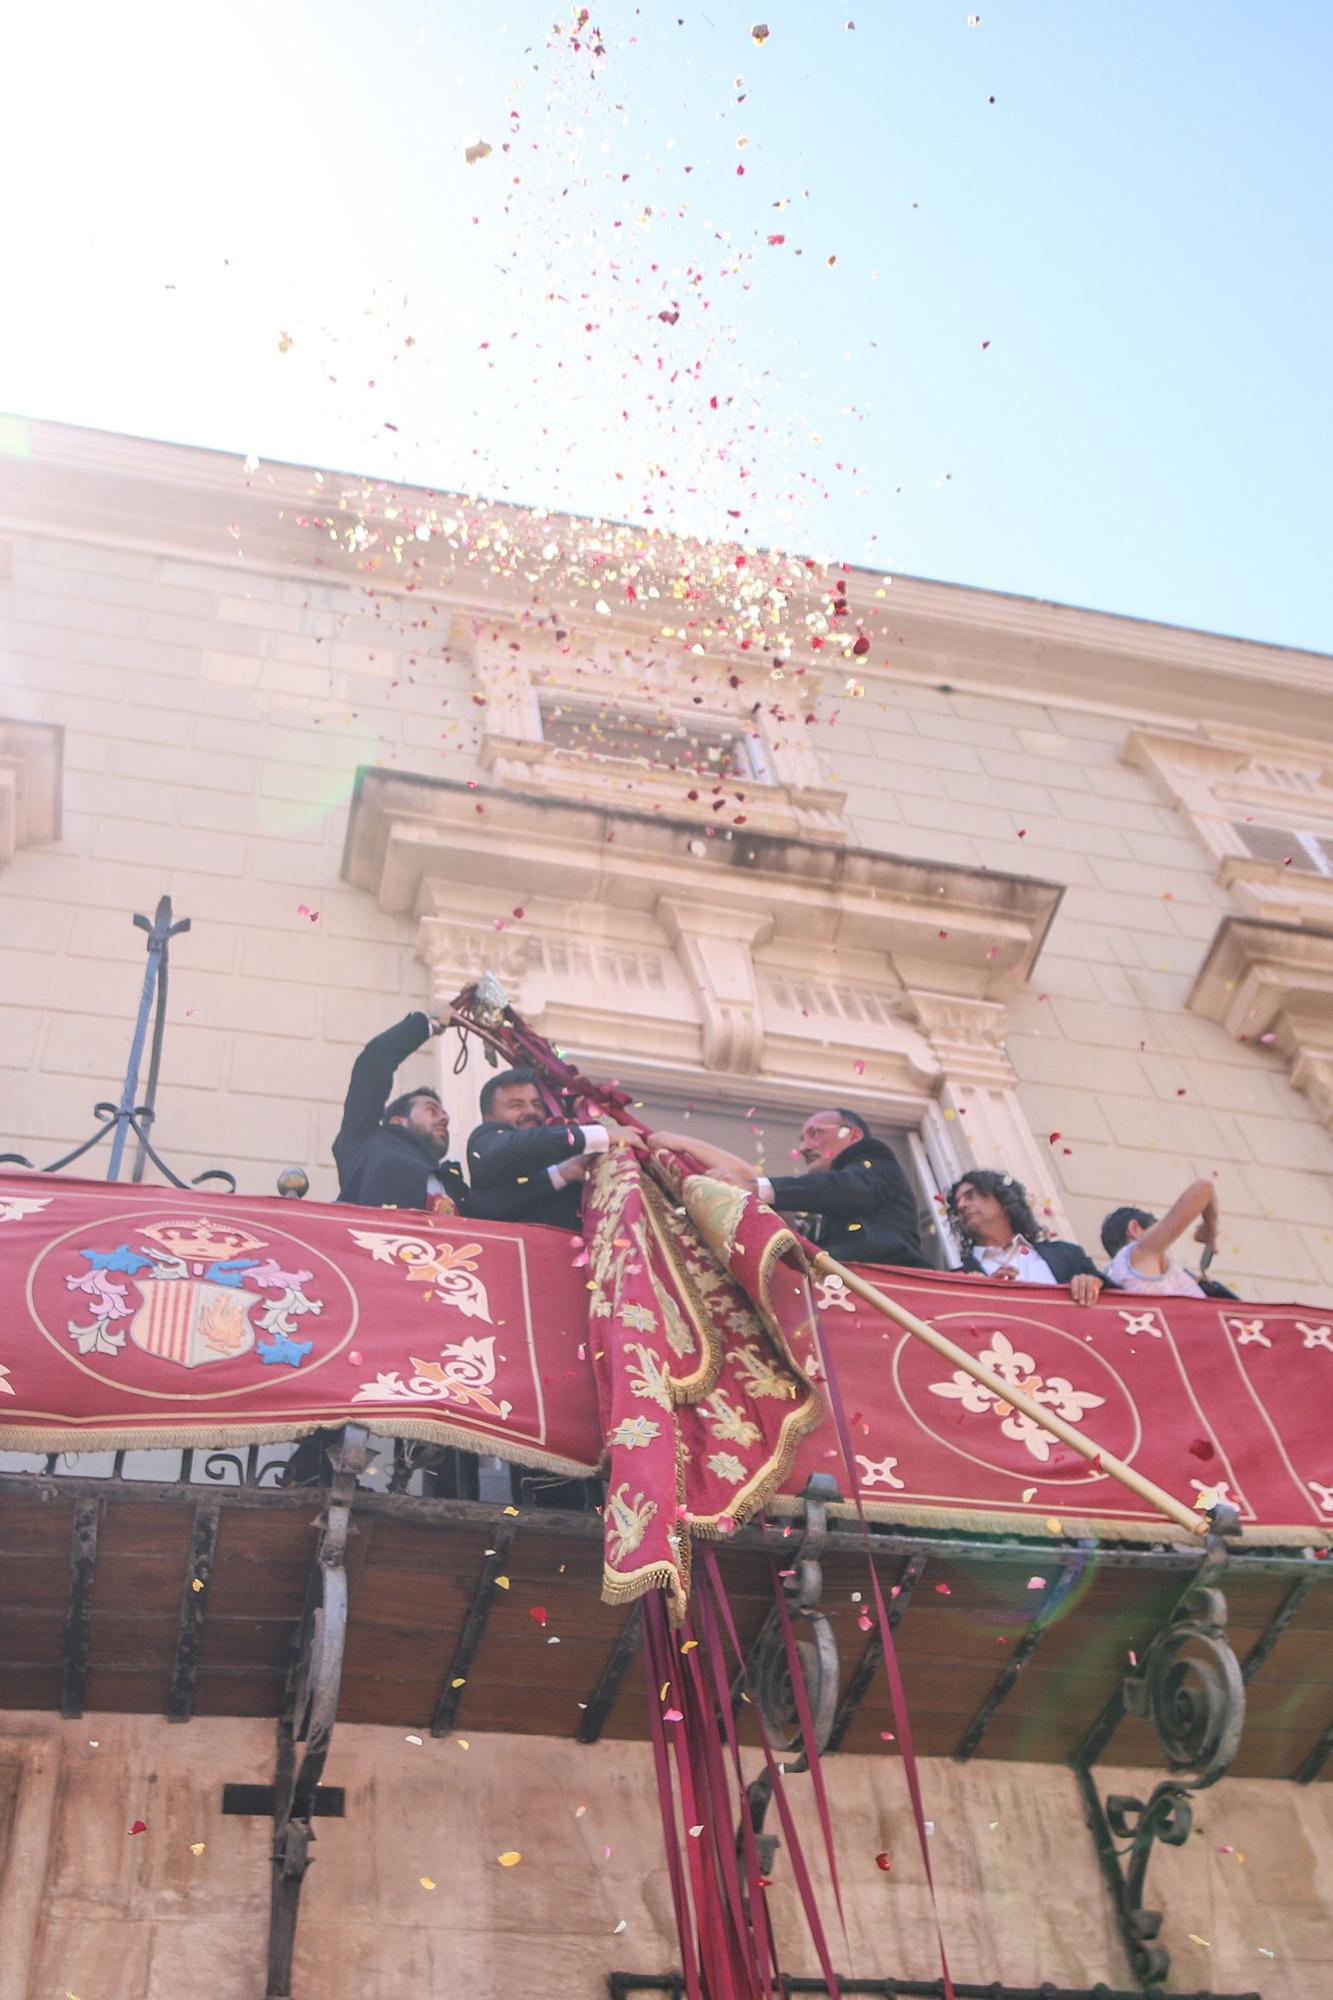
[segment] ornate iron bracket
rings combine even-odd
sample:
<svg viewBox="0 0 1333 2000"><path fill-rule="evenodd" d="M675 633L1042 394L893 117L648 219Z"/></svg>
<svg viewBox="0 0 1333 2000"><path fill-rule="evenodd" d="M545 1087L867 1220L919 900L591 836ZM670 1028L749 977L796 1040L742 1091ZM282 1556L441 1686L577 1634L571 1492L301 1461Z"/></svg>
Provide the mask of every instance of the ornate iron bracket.
<svg viewBox="0 0 1333 2000"><path fill-rule="evenodd" d="M266 2000L290 2000L295 1935L304 1878L312 1858L312 1817L341 1813L342 1800L319 1790L337 1712L347 1620L346 1546L351 1529L352 1503L359 1476L369 1463L369 1434L363 1426L347 1425L327 1454L332 1468L301 1624L296 1633L277 1730L275 1781L271 1787L240 1785L224 1788L223 1811L272 1814L270 1919Z"/></svg>
<svg viewBox="0 0 1333 2000"><path fill-rule="evenodd" d="M215 1181L223 1183L228 1193L236 1193L236 1180L227 1170L208 1169L188 1183L177 1176L156 1151L149 1135L153 1124L166 1020L170 940L191 928L191 919L174 920L171 897L161 897L153 920L137 913L132 924L147 933L148 961L119 1105L101 1101L94 1106L94 1117L101 1121L96 1131L85 1141L42 1170L49 1173L62 1171L110 1137L111 1151L106 1180L118 1181L127 1139L131 1134L138 1143L131 1175L133 1183L141 1183L149 1159L170 1184L180 1189ZM154 1016L144 1103L136 1104L140 1066L147 1037L150 1009ZM33 1171L33 1163L21 1153L0 1154L0 1165L15 1164Z"/></svg>
<svg viewBox="0 0 1333 2000"><path fill-rule="evenodd" d="M812 1473L803 1492L804 1530L790 1574L781 1579L793 1622L796 1650L814 1736L814 1751L821 1754L831 1737L838 1705L839 1661L834 1631L820 1607L823 1583L821 1556L827 1536L827 1506L841 1497L836 1481L828 1473ZM777 1606L770 1610L750 1652L745 1677L754 1692L761 1722L773 1750L784 1758L786 1771L800 1773L809 1770L809 1753L803 1737L791 1663ZM772 1781L766 1766L746 1789L746 1804L764 1875L770 1874L780 1842L777 1835L762 1831L772 1796ZM739 1706L741 1675L732 1686L733 1707ZM738 1829L738 1850L744 1850Z"/></svg>
<svg viewBox="0 0 1333 2000"><path fill-rule="evenodd" d="M1117 1711L1108 1728L1094 1733L1093 1755L1103 1747L1120 1715L1131 1714L1151 1718L1172 1776L1158 1784L1147 1801L1126 1794L1108 1794L1104 1807L1091 1771L1091 1755L1079 1759L1076 1768L1103 1874L1112 1896L1132 1972L1146 1994L1159 1995L1170 1970L1170 1953L1157 1941L1163 1912L1144 1906L1146 1873L1155 1845L1182 1846L1194 1826L1191 1795L1212 1785L1227 1772L1238 1748L1245 1718L1245 1687L1241 1668L1226 1636L1227 1604L1213 1580L1227 1561L1223 1535L1239 1530L1235 1509L1215 1507L1204 1566L1117 1695Z"/></svg>

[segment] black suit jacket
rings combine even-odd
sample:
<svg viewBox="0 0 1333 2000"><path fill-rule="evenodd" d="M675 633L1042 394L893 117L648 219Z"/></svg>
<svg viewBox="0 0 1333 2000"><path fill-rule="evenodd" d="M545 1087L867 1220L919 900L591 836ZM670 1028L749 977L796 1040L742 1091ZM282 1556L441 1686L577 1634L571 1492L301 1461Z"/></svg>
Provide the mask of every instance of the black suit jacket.
<svg viewBox="0 0 1333 2000"><path fill-rule="evenodd" d="M812 1217L811 1234L820 1247L839 1260L878 1262L929 1268L921 1247L915 1193L887 1142L868 1136L845 1148L826 1170L801 1175L772 1177L775 1208Z"/></svg>
<svg viewBox="0 0 1333 2000"><path fill-rule="evenodd" d="M332 1148L339 1175L339 1201L358 1205L424 1210L429 1206L428 1179L435 1175L461 1211L465 1209L468 1191L457 1163L439 1160L430 1144L402 1126L385 1126L382 1121L398 1066L430 1037L430 1023L426 1014L416 1011L369 1042L353 1064L341 1126Z"/></svg>
<svg viewBox="0 0 1333 2000"><path fill-rule="evenodd" d="M1104 1274L1078 1244L1066 1240L1053 1239L1037 1241L1031 1247L1046 1264L1059 1285L1067 1285L1076 1274L1092 1275L1106 1284ZM969 1250L964 1256L962 1268L975 1274L986 1276L973 1252Z"/></svg>
<svg viewBox="0 0 1333 2000"><path fill-rule="evenodd" d="M581 1229L582 1183L575 1181L557 1189L551 1186L547 1168L581 1154L587 1149L580 1126L573 1123L531 1128L517 1128L488 1120L473 1130L467 1145L468 1170L471 1182L469 1214L489 1219L549 1224L576 1233Z"/></svg>

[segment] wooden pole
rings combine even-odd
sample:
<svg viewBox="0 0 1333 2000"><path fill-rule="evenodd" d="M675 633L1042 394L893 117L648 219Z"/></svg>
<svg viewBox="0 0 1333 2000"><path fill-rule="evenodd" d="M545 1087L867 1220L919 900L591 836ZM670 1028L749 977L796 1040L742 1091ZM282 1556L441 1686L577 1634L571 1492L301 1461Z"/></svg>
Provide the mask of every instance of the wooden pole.
<svg viewBox="0 0 1333 2000"><path fill-rule="evenodd" d="M1190 1508L1029 1397L1025 1391L1009 1383L963 1349L822 1250L811 1260L815 1272L837 1277L847 1289L883 1315L889 1317L996 1396L1087 1459L1097 1460L1101 1469L1191 1534L1203 1537L1210 1528L1209 1517Z"/></svg>

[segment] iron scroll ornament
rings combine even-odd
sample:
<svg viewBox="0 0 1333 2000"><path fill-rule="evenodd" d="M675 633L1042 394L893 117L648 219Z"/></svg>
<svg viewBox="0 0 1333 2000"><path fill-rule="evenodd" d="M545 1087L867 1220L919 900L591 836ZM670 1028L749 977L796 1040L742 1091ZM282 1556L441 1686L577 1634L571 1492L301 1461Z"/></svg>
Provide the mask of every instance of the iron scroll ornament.
<svg viewBox="0 0 1333 2000"><path fill-rule="evenodd" d="M150 1134L154 1120L167 1013L170 941L191 928L190 918L175 919L170 896L162 896L152 920L138 913L133 918L134 926L146 933L147 965L119 1104L101 1101L93 1108L98 1127L88 1138L40 1171L57 1174L110 1138L111 1148L106 1180L118 1182L128 1138L137 1141L130 1179L139 1184L150 1160L171 1186L181 1189L210 1182L222 1183L227 1193L236 1193L236 1178L225 1169L210 1168L186 1183L167 1165L153 1145ZM152 1014L148 1073L143 1103L137 1103L140 1069ZM0 1154L0 1166L17 1165L33 1172L33 1162L20 1152Z"/></svg>
<svg viewBox="0 0 1333 2000"><path fill-rule="evenodd" d="M1146 1873L1155 1845L1182 1846L1193 1829L1192 1795L1213 1785L1227 1772L1238 1748L1245 1720L1245 1689L1241 1668L1226 1636L1227 1605L1222 1591L1203 1585L1190 1590L1150 1646L1136 1673L1122 1683L1124 1711L1151 1719L1172 1776L1158 1784L1146 1802L1128 1794L1108 1794L1103 1811L1088 1770L1080 1772L1101 1857L1116 1904L1133 1972L1148 1993L1158 1992L1170 1969L1170 1953L1157 1940L1163 1912L1144 1906Z"/></svg>
<svg viewBox="0 0 1333 2000"><path fill-rule="evenodd" d="M811 1474L804 1491L804 1532L792 1570L780 1583L795 1620L791 1654L777 1608L771 1608L754 1644L744 1677L752 1687L762 1726L774 1753L784 1759L783 1770L794 1774L809 1770L811 1746L818 1756L830 1740L836 1716L840 1673L834 1630L820 1607L823 1584L821 1556L827 1533L827 1506L841 1497L835 1480L826 1473ZM772 1778L767 1764L746 1788L746 1807L764 1875L770 1874L780 1842L777 1835L762 1830L772 1796ZM793 1654L802 1679L814 1744L806 1744L793 1675ZM740 1676L733 1685L733 1704L739 1700ZM743 1839L738 1828L737 1847L743 1853Z"/></svg>

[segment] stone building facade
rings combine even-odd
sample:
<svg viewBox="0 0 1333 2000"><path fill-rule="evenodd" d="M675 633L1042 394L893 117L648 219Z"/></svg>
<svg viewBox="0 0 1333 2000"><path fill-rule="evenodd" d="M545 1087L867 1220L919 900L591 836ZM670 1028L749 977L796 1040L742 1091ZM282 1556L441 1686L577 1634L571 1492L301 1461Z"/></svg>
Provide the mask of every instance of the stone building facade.
<svg viewBox="0 0 1333 2000"><path fill-rule="evenodd" d="M1160 1209L1194 1175L1216 1173L1224 1224L1218 1273L1245 1297L1323 1302L1333 1293L1333 674L1319 656L961 588L678 546L616 528L45 424L10 424L0 465L0 1145L44 1164L89 1134L94 1101L118 1094L144 962L130 918L168 892L193 928L175 945L157 1140L181 1173L223 1164L254 1194L294 1164L332 1196L331 1144L349 1064L367 1036L493 966L526 1016L595 1072L616 1074L663 1126L689 1120L780 1165L805 1109L851 1102L894 1136L949 1263L937 1197L967 1164L1001 1165L1025 1180L1053 1225L1096 1250L1101 1214L1124 1201ZM400 1743L343 1731L338 1781L363 1788L356 1853L322 1837L302 1991L342 1994L592 1992L607 1965L672 1961L646 1766L632 1749L497 1743L480 1811L559 1820L542 1867L500 1885L456 1859L470 1795L441 1798ZM0 1724L1 1905L24 1949L0 1965L0 1996L253 1993L263 1828L204 1824L216 1779L262 1773L267 1724L208 1722L202 1749L139 1717L64 1725L26 1714ZM936 1771L944 1906L960 1978L1124 1979L1090 1849L1042 1846L1045 1916L1033 1926L1031 1784L1078 1815L1069 1774L979 1762ZM1327 1795L1258 1781L1224 1785L1209 1830L1250 1857L1221 1888L1199 1863L1172 1905L1212 1942L1187 1965L1192 1979L1289 2000L1312 1991L1332 1898ZM855 1888L852 1921L865 1971L934 1976L925 1894L909 1872ZM880 1847L894 1779L853 1759L835 1782L854 1846ZM181 1831L175 1877L157 1879L115 1813L147 1786ZM405 1074L441 1083L461 1137L475 1114L476 1070L454 1077L443 1042ZM603 1805L608 1857L559 1818L585 1792ZM376 1803L386 1756L419 1788L411 1811ZM558 1976L539 1986L523 1940L561 1938ZM871 1963L883 1897L893 1898L893 1963ZM222 1865L201 1887L184 1836L197 1830ZM416 1877L455 1871L459 1895L421 1903Z"/></svg>

